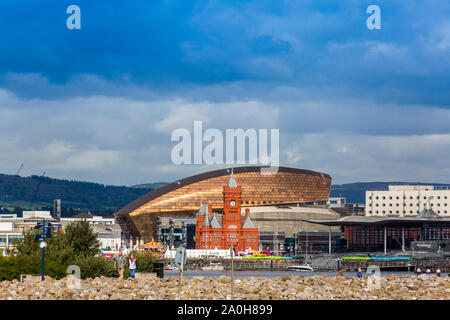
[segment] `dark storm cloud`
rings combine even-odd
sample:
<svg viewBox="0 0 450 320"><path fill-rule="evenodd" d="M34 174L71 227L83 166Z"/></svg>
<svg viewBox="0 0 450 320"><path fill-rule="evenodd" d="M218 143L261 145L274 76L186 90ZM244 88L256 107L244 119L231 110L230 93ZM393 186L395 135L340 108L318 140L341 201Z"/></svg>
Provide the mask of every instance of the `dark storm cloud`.
<svg viewBox="0 0 450 320"><path fill-rule="evenodd" d="M0 89L0 148L9 151L0 154L0 163L6 172L14 172L19 163L26 162L24 174L35 174L44 169L51 176L119 184L128 184L177 179L211 167L175 166L170 163L170 132L177 128L191 128L194 120L203 120L207 128L280 128L281 164L324 171L341 181L379 178L388 174L399 180L415 173L418 180L448 180L448 167L441 159L448 159L450 111L450 3L442 1L376 1L381 8L382 30L366 29L366 8L373 1L182 1L178 0L138 1L75 1L81 8L82 30L67 30L66 23L68 1L18 1L0 3ZM423 162L422 152L435 155L427 167Z"/></svg>

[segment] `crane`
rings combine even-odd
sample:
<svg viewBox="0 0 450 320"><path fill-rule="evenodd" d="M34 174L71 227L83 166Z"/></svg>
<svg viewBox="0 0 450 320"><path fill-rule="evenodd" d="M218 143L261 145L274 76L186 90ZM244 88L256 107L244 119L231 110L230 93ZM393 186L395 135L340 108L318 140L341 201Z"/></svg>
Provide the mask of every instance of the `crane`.
<svg viewBox="0 0 450 320"><path fill-rule="evenodd" d="M24 166L24 164L22 163L16 173L14 177L10 187L6 190L5 196L4 198L6 202L8 199L8 195L12 189L15 185L16 181L19 176L20 173Z"/></svg>

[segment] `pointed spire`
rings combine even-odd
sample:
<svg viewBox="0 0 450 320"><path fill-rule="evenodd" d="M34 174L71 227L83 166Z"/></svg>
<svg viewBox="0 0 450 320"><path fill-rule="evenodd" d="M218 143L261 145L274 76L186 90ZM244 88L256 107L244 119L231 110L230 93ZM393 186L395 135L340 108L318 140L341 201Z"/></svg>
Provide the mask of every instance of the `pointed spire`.
<svg viewBox="0 0 450 320"><path fill-rule="evenodd" d="M209 215L207 214L205 214L205 216L204 221L202 226L205 227L209 227L211 226L210 221Z"/></svg>
<svg viewBox="0 0 450 320"><path fill-rule="evenodd" d="M215 214L215 212L212 218L210 223L212 228L220 228L222 227Z"/></svg>
<svg viewBox="0 0 450 320"><path fill-rule="evenodd" d="M244 229L254 229L255 227L253 223L250 218L251 217L246 217L242 227Z"/></svg>
<svg viewBox="0 0 450 320"><path fill-rule="evenodd" d="M231 188L235 188L237 187L237 183L234 177L233 168L231 168L231 174L229 179L228 186Z"/></svg>
<svg viewBox="0 0 450 320"><path fill-rule="evenodd" d="M208 205L206 204L201 204L200 207L199 211L197 215L198 216L208 215Z"/></svg>

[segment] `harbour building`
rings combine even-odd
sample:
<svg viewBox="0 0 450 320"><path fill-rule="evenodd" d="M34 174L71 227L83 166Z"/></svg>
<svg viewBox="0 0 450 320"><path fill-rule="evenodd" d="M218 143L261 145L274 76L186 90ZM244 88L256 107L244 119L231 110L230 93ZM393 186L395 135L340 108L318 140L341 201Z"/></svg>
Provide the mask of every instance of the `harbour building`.
<svg viewBox="0 0 450 320"><path fill-rule="evenodd" d="M241 204L242 188L237 184L232 171L227 185L223 186L223 214L219 214L213 213L210 206L202 204L197 215L196 232L196 249L230 249L232 246L235 253L246 251L257 251L259 247L258 242L259 238L258 234L258 230L254 225L249 216L249 208L246 208L244 215L241 212Z"/></svg>
<svg viewBox="0 0 450 320"><path fill-rule="evenodd" d="M261 173L261 166L235 167L233 173L236 182L242 189L239 205L243 216L249 208L249 216L255 227L267 237L272 233L285 232L286 237L292 237L301 230L318 230L324 226L309 223L302 220L306 218L329 219L338 219L339 215L327 208L332 178L328 174L308 170L284 167L280 167L276 173L270 174ZM212 212L219 214L224 214L223 186L228 184L232 169L220 169L199 174L179 180L151 191L118 211L115 215L128 244L140 244L154 240L160 241L168 228L163 226L164 220L195 219L199 211L200 204L207 204ZM185 220L186 227L190 225L189 220Z"/></svg>
<svg viewBox="0 0 450 320"><path fill-rule="evenodd" d="M417 216L425 210L429 210L434 214L445 217L450 217L450 191L449 187L437 187L430 185L389 185L388 190L369 190L365 192L366 205L365 212L366 216L373 216L378 217L382 216L403 217L410 217Z"/></svg>

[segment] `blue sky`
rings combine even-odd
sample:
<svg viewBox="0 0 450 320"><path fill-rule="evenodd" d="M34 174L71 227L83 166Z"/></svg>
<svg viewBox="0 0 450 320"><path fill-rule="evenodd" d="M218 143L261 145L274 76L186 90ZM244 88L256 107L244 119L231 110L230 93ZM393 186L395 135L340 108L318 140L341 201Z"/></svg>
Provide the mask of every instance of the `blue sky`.
<svg viewBox="0 0 450 320"><path fill-rule="evenodd" d="M210 128L280 128L280 161L282 165L322 171L330 174L336 183L357 181L392 180L450 182L450 169L446 160L450 155L450 3L445 1L203 1L80 1L18 1L3 1L0 5L0 149L5 150L0 156L2 172L12 173L24 162L24 175L46 172L49 176L125 185L155 181L169 181L212 168L205 166L174 166L170 160L170 133L177 128L192 128L194 120L202 120ZM71 3L81 7L81 30L68 30L66 9ZM366 9L371 3L381 7L381 30L368 30Z"/></svg>

